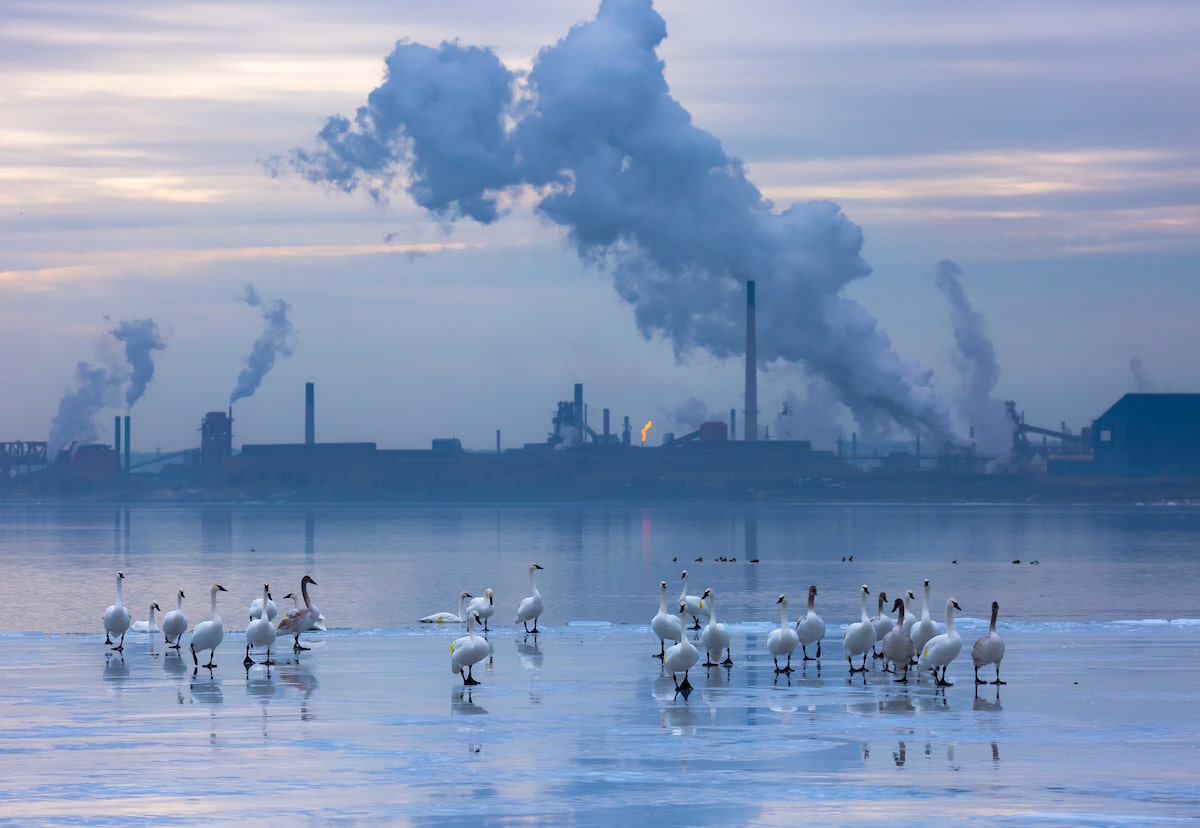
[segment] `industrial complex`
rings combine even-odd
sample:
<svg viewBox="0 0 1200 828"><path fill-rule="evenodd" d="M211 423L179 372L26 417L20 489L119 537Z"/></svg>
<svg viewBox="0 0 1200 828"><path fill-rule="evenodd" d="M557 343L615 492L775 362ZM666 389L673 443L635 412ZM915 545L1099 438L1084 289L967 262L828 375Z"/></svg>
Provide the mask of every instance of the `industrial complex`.
<svg viewBox="0 0 1200 828"><path fill-rule="evenodd" d="M692 433L666 436L659 445L648 445L625 416L617 429L607 408L590 418L582 383L575 383L573 398L556 403L547 440L501 451L499 432L494 451L466 451L455 438L434 439L426 450L381 449L374 443L323 443L316 440L315 384L305 385L304 443L235 445L233 410L207 412L200 421L200 446L166 454L133 456L131 417L114 417L113 444L74 445L51 455L46 442L0 442L0 494L11 497L101 497L122 499L479 500L623 499L653 497L731 497L863 500L1009 501L1034 499L1081 500L1144 500L1200 497L1200 394L1126 394L1079 432L1029 425L1013 401L1006 403L1013 443L1007 457L983 456L972 446L921 447L919 436L904 450L861 452L856 438L840 441L833 450L815 450L807 440L758 440L754 283L747 283L745 411L741 440L735 410L726 421L705 421Z"/></svg>

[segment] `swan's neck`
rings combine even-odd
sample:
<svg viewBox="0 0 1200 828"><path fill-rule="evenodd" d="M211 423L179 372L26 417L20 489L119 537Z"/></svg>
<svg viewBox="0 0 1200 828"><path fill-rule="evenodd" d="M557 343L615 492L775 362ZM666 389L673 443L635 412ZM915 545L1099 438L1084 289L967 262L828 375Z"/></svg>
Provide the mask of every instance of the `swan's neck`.
<svg viewBox="0 0 1200 828"><path fill-rule="evenodd" d="M535 581L535 570L531 569L529 573L532 595L537 596L541 596L536 586Z"/></svg>
<svg viewBox="0 0 1200 828"><path fill-rule="evenodd" d="M311 606L309 599L307 590L308 588L308 581L306 580L302 582L302 596L306 607L310 608Z"/></svg>
<svg viewBox="0 0 1200 828"><path fill-rule="evenodd" d="M458 603L458 614L461 619L464 612L464 605L466 598L460 591L460 595ZM471 622L467 619L469 624Z"/></svg>
<svg viewBox="0 0 1200 828"><path fill-rule="evenodd" d="M154 615L155 611L153 603L149 609L148 617L149 621L148 622L149 626L154 627Z"/></svg>
<svg viewBox="0 0 1200 828"><path fill-rule="evenodd" d="M991 619L989 629L989 635L995 635L996 631L996 627L998 612L998 607L992 610Z"/></svg>
<svg viewBox="0 0 1200 828"><path fill-rule="evenodd" d="M928 603L929 605L930 585L925 585L922 604L922 620L929 620L930 617Z"/></svg>
<svg viewBox="0 0 1200 828"><path fill-rule="evenodd" d="M867 613L866 592L862 592L860 596L861 612L861 621L869 623L870 619Z"/></svg>
<svg viewBox="0 0 1200 828"><path fill-rule="evenodd" d="M787 629L789 625L787 604L786 601L781 603L781 629Z"/></svg>
<svg viewBox="0 0 1200 828"><path fill-rule="evenodd" d="M118 577L116 585L116 606L123 606L123 601L122 578Z"/></svg>
<svg viewBox="0 0 1200 828"><path fill-rule="evenodd" d="M808 598L807 609L809 614L812 614L814 610L815 600L815 595L810 592Z"/></svg>
<svg viewBox="0 0 1200 828"><path fill-rule="evenodd" d="M182 612L182 595L177 592L177 605L176 609Z"/></svg>
<svg viewBox="0 0 1200 828"><path fill-rule="evenodd" d="M902 630L905 617L905 606L902 602L899 608L899 612L897 622L897 627L898 625Z"/></svg>
<svg viewBox="0 0 1200 828"><path fill-rule="evenodd" d="M946 614L946 627L947 633L954 633L953 614L953 605L947 605Z"/></svg>
<svg viewBox="0 0 1200 828"><path fill-rule="evenodd" d="M215 587L210 590L211 602L211 615L213 620L220 620L217 611L217 597L218 591Z"/></svg>
<svg viewBox="0 0 1200 828"><path fill-rule="evenodd" d="M710 624L717 624L717 611L715 607L715 602L714 597L710 594L708 598L709 614L709 618Z"/></svg>
<svg viewBox="0 0 1200 828"><path fill-rule="evenodd" d="M667 603L667 594L666 587L662 586L660 592L660 601L659 614L666 615Z"/></svg>

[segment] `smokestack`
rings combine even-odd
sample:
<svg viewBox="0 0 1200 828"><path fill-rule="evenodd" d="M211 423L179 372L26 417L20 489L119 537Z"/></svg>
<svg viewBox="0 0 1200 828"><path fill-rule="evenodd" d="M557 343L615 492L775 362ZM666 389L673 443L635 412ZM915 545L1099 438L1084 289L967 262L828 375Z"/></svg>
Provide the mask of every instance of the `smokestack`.
<svg viewBox="0 0 1200 828"><path fill-rule="evenodd" d="M499 454L501 453L501 430L497 428L496 433L496 453Z"/></svg>
<svg viewBox="0 0 1200 828"><path fill-rule="evenodd" d="M121 418L118 414L114 419L115 420L114 429L114 446L115 472L119 475L121 471L122 464L121 445Z"/></svg>
<svg viewBox="0 0 1200 828"><path fill-rule="evenodd" d="M604 407L603 412L603 430L604 444L608 445L610 437L610 409Z"/></svg>
<svg viewBox="0 0 1200 828"><path fill-rule="evenodd" d="M732 441L736 439L736 409L731 409L730 416L730 426L729 439Z"/></svg>
<svg viewBox="0 0 1200 828"><path fill-rule="evenodd" d="M129 472L130 462L130 450L131 442L130 437L131 423L131 419L130 415L125 415L124 420L124 468L125 472Z"/></svg>
<svg viewBox="0 0 1200 828"><path fill-rule="evenodd" d="M315 442L315 398L314 383L308 382L305 386L305 445L313 445Z"/></svg>
<svg viewBox="0 0 1200 828"><path fill-rule="evenodd" d="M757 414L756 326L755 307L755 282L751 279L747 284L746 354L745 369L745 414L744 441L755 441L758 437Z"/></svg>
<svg viewBox="0 0 1200 828"><path fill-rule="evenodd" d="M624 419L622 439L623 446L630 446L631 440L631 429L629 417L625 415Z"/></svg>
<svg viewBox="0 0 1200 828"><path fill-rule="evenodd" d="M581 382L574 385L574 413L575 425L579 431L580 444L582 444L584 436L584 418L583 395L583 386Z"/></svg>

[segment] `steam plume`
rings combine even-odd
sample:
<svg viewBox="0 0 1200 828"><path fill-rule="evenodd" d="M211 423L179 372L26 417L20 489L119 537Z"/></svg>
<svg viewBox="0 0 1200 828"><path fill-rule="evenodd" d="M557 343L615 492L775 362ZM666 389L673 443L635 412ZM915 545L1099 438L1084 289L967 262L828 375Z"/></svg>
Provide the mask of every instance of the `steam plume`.
<svg viewBox="0 0 1200 828"><path fill-rule="evenodd" d="M80 361L76 366L74 390L68 392L60 400L58 412L52 421L48 444L48 450L52 458L61 450L69 446L72 442L87 443L96 442L98 435L94 420L99 411L111 402L117 386L108 370Z"/></svg>
<svg viewBox="0 0 1200 828"><path fill-rule="evenodd" d="M603 0L595 20L574 26L557 44L542 49L525 79L506 68L492 51L445 42L436 48L401 41L386 59L386 76L351 119L333 115L317 136L317 149L293 149L290 164L311 181L352 192L362 188L380 202L402 185L415 202L449 223L463 216L487 224L500 218L499 196L520 187L538 193L537 213L565 229L580 258L610 268L619 295L631 304L641 333L669 337L679 358L698 348L724 359L743 354L744 282L755 278L759 290L758 355L762 363L802 363L833 385L861 423L892 420L912 429L924 428L943 441L956 439L948 411L931 386L931 373L899 357L875 319L862 306L840 294L849 282L872 272L860 255L863 232L829 201L798 203L778 212L747 177L742 161L727 154L716 137L692 124L691 115L670 94L656 50L667 28L648 0Z"/></svg>
<svg viewBox="0 0 1200 828"><path fill-rule="evenodd" d="M1151 377L1142 358L1134 356L1130 359L1129 368L1134 384L1134 390L1138 393L1150 393L1157 390L1156 386Z"/></svg>
<svg viewBox="0 0 1200 828"><path fill-rule="evenodd" d="M130 383L126 393L126 405L129 409L141 398L154 374L154 366L151 356L151 350L164 350L165 344L161 339L155 322L151 319L123 320L111 333L115 338L124 343L126 358L131 367Z"/></svg>
<svg viewBox="0 0 1200 828"><path fill-rule="evenodd" d="M978 445L988 451L1004 450L1011 443L1012 426L1006 415L1003 402L993 397L992 392L1001 376L994 346L989 337L985 320L969 301L958 278L963 270L952 261L943 260L937 265L936 284L950 304L956 345L955 363L963 380L960 407L962 415L974 426Z"/></svg>
<svg viewBox="0 0 1200 828"><path fill-rule="evenodd" d="M245 360L246 366L239 374L236 386L230 397L230 404L255 393L263 378L280 356L287 357L293 353L295 345L295 335L288 317L290 305L282 300L263 300L252 285L246 285L243 301L249 306L261 308L261 316L268 326L254 343L251 353Z"/></svg>

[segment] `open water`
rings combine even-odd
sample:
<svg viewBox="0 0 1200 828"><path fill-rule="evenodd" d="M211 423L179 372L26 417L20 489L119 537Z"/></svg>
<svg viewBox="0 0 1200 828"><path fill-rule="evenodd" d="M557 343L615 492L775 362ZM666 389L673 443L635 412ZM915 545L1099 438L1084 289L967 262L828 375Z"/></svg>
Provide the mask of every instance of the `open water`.
<svg viewBox="0 0 1200 828"><path fill-rule="evenodd" d="M0 822L15 824L230 824L261 816L264 823L637 825L820 824L943 817L1009 824L1139 824L1191 822L1200 814L1199 727L1193 708L1199 677L1200 510L1184 506L1111 507L831 505L360 506L291 504L130 506L0 504L0 561L4 607L0 624ZM841 631L859 615L859 587L920 596L924 577L932 582L932 616L942 621L947 596L959 600L963 653L949 668L954 686L898 685L878 670L850 677L841 649ZM733 667L692 670L692 694L680 695L653 657L659 645L649 630L663 579L677 597L686 568L693 594L711 586L733 634ZM192 624L208 615L208 585L219 581L226 636L210 672L164 647L159 637L129 633L123 655L104 647L101 614L114 599L117 570L125 572L124 602L141 621L151 600L170 610L181 587ZM277 601L306 575L328 626L302 654L279 642L276 667L242 669L246 607L268 581ZM448 649L463 625L419 625L422 615L454 608L460 589L478 594L493 587L498 608L488 636L495 653L467 691L449 670ZM783 592L801 614L810 583L828 627L822 661L776 675L764 646ZM991 601L1001 605L999 628L1008 645L1000 685L975 686L969 646L986 628ZM533 561L546 607L537 637L512 624Z"/></svg>

